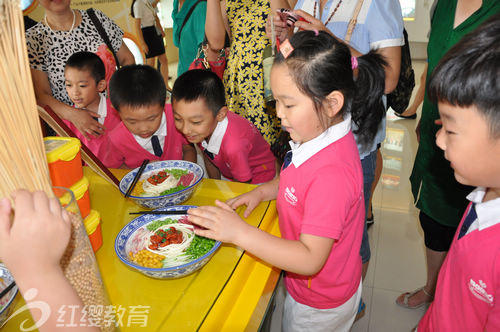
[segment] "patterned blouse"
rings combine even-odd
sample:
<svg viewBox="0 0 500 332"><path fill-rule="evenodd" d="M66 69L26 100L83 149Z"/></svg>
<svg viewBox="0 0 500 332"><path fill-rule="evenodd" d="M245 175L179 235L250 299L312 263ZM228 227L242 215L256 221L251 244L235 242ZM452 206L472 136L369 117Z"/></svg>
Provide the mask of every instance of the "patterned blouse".
<svg viewBox="0 0 500 332"><path fill-rule="evenodd" d="M83 21L70 32L64 31L53 31L41 22L26 31L26 38L28 55L31 68L37 70L47 73L50 85L54 98L69 105L72 105L65 88L64 71L65 64L68 58L73 54L80 51L84 51L97 52L99 46L105 44L91 20L86 11L79 10ZM122 45L123 32L113 21L100 11L95 9L96 14L107 34L116 53Z"/></svg>

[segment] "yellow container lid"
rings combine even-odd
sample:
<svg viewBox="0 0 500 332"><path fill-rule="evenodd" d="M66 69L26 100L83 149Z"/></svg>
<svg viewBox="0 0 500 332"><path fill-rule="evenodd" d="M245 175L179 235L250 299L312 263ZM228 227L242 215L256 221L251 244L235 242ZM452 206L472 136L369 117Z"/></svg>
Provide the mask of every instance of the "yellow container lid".
<svg viewBox="0 0 500 332"><path fill-rule="evenodd" d="M79 139L71 137L45 137L44 140L47 160L49 164L50 163L58 161L58 160L69 161L73 160L75 158L81 147L81 143Z"/></svg>
<svg viewBox="0 0 500 332"><path fill-rule="evenodd" d="M83 176L81 179L69 188L73 193L75 197L76 200L80 200L88 189L89 187L89 181L87 177Z"/></svg>
<svg viewBox="0 0 500 332"><path fill-rule="evenodd" d="M99 212L95 210L91 210L91 211L88 216L84 219L84 223L86 230L89 235L93 233L96 229L98 226L100 222L100 216Z"/></svg>

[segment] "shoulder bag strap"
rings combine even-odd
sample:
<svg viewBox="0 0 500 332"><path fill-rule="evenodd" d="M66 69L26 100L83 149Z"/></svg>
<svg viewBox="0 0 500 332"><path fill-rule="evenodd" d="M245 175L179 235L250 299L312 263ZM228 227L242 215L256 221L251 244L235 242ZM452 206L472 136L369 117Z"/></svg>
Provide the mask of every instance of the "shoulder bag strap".
<svg viewBox="0 0 500 332"><path fill-rule="evenodd" d="M357 18L363 4L363 0L358 0L357 3L356 7L353 13L353 15L349 23L345 38L344 37L344 42L348 44L349 44L354 28L357 22Z"/></svg>
<svg viewBox="0 0 500 332"><path fill-rule="evenodd" d="M180 38L182 30L192 14L194 10L198 4L205 1L205 2L208 0L198 0L190 9L185 18L181 27L179 31L179 38Z"/></svg>
<svg viewBox="0 0 500 332"><path fill-rule="evenodd" d="M113 48L110 41L108 36L101 23L97 17L93 8L90 8L86 10L91 20L99 33L99 34L104 41L105 43L112 53L116 63L117 68L120 68L120 64L114 49Z"/></svg>

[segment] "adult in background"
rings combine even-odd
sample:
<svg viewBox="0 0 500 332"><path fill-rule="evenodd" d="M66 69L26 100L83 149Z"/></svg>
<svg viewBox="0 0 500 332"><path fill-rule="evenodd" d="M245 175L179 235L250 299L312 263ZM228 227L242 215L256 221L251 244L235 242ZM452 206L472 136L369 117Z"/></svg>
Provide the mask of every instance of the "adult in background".
<svg viewBox="0 0 500 332"><path fill-rule="evenodd" d="M286 0L207 0L206 33L210 52L216 57L225 44L225 35L228 34L231 40L230 51L224 75L224 83L226 90L227 105L230 110L246 118L256 126L268 143L272 144L276 139L280 129L280 125L274 109L268 109L264 97L263 58L264 49L270 42L266 35L266 21L271 10L275 10L286 4Z"/></svg>
<svg viewBox="0 0 500 332"><path fill-rule="evenodd" d="M100 46L105 44L86 11L72 9L70 6L71 0L62 0L57 2L48 0L40 0L39 2L45 9L45 15L41 22L26 31L27 48L36 98L39 105L43 106L47 105L51 107L58 116L73 123L82 134L89 138L102 134L105 128L92 117L98 117L97 113L88 111L75 110L66 92L64 76L64 67L67 60L72 54L81 51L96 52ZM123 31L110 19L99 10L95 10L96 15L104 28L116 53L121 65L134 64L134 57L123 41Z"/></svg>
<svg viewBox="0 0 500 332"><path fill-rule="evenodd" d="M165 47L163 39L165 37L165 33L157 14L155 8L159 0L155 0L151 3L147 0L133 0L131 6L131 15L135 20L136 33L146 57L146 64L155 68L157 58L160 63L160 70L166 86L170 90L168 75L168 61L165 52Z"/></svg>
<svg viewBox="0 0 500 332"><path fill-rule="evenodd" d="M454 177L454 172L442 151L436 144L436 133L442 127L435 122L439 119L438 106L430 102L426 90L419 128L420 134L419 145L410 179L416 206L420 211L419 219L424 233L424 240L426 248L427 278L425 286L414 291L401 294L396 300L397 304L411 309L420 307L432 301L439 271L449 249L457 227L468 203L466 196L471 192L473 188L459 184ZM496 0L438 0L431 22L431 31L428 44L428 62L427 77L429 77L443 55L466 34L472 31L482 23L495 14L500 12L500 2Z"/></svg>
<svg viewBox="0 0 500 332"><path fill-rule="evenodd" d="M199 44L203 41L205 33L205 21L207 5L207 0L174 0L172 13L173 25L173 41L179 52L179 59L177 71L177 78L187 70L196 57Z"/></svg>

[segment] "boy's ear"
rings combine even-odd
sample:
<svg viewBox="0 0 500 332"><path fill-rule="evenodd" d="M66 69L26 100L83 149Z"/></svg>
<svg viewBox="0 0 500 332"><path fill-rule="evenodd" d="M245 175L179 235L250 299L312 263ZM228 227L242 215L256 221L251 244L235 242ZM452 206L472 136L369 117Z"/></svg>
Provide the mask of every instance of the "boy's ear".
<svg viewBox="0 0 500 332"><path fill-rule="evenodd" d="M343 106L344 102L344 96L340 91L336 90L333 90L326 98L326 109L328 117L333 118L339 113Z"/></svg>
<svg viewBox="0 0 500 332"><path fill-rule="evenodd" d="M225 106L223 106L218 112L216 116L216 120L219 122L221 122L226 116L228 111L229 111L227 107Z"/></svg>
<svg viewBox="0 0 500 332"><path fill-rule="evenodd" d="M97 88L100 93L104 92L107 86L107 84L106 80L102 79L104 80L100 80L97 84Z"/></svg>

